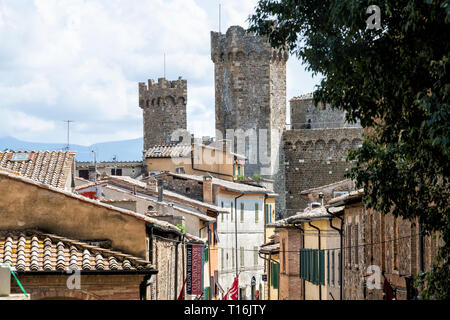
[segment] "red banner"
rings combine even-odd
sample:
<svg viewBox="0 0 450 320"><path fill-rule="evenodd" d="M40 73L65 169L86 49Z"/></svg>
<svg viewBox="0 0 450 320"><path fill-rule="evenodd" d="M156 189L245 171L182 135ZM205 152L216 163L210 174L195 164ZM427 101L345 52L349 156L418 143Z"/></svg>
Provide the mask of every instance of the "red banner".
<svg viewBox="0 0 450 320"><path fill-rule="evenodd" d="M187 245L187 286L186 290L188 294L193 295L198 295L202 294L202 245Z"/></svg>

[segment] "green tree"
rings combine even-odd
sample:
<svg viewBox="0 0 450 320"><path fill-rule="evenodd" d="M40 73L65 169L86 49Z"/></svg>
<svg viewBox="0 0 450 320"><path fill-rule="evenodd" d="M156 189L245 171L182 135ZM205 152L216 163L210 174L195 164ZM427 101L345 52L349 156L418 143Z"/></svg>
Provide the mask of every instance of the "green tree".
<svg viewBox="0 0 450 320"><path fill-rule="evenodd" d="M308 70L323 77L314 94L314 100L329 103L334 107L347 112L347 120L353 122L358 118L366 133L362 147L350 153L349 158L357 162L350 174L365 191L364 201L368 207L408 219L418 219L426 236L438 232L443 243L432 269L421 277L421 283L425 286L422 294L425 298L450 299L449 243L450 239L449 188L449 166L450 116L449 104L450 0L383 0L375 1L353 0L332 0L325 2L317 0L260 0L249 20L251 24L250 30L267 37L274 47L288 50L302 60ZM366 22L373 12L365 13L369 5L377 5L380 9L381 29L371 28Z"/></svg>

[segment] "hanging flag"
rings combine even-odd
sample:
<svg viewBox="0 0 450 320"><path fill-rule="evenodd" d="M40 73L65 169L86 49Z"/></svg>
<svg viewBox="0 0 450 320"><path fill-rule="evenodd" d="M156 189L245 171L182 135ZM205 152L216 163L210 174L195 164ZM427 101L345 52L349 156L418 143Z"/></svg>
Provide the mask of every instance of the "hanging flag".
<svg viewBox="0 0 450 320"><path fill-rule="evenodd" d="M238 292L239 288L239 280L238 280L240 272L236 277L234 281L232 286L227 294L229 293L230 295L231 300L238 300L239 298Z"/></svg>
<svg viewBox="0 0 450 320"><path fill-rule="evenodd" d="M222 299L223 300L228 300L228 291Z"/></svg>
<svg viewBox="0 0 450 320"><path fill-rule="evenodd" d="M184 289L187 279L188 278L186 278L183 284L182 288L178 297L177 300L185 300L184 293Z"/></svg>

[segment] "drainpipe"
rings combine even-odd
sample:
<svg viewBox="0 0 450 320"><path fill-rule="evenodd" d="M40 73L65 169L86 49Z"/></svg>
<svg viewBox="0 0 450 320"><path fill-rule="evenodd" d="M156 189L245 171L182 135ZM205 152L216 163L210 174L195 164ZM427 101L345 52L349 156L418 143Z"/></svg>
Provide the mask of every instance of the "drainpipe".
<svg viewBox="0 0 450 320"><path fill-rule="evenodd" d="M177 294L178 290L177 286L178 284L178 248L179 242L176 242L175 251L175 274L174 289L175 287L174 294L174 300L177 300Z"/></svg>
<svg viewBox="0 0 450 320"><path fill-rule="evenodd" d="M273 262L279 265L280 265L280 262L277 261L272 259L271 256L272 255L270 252L269 257L269 259L266 258L260 255L262 254L259 251L258 255L261 259L265 260L268 265L268 269L272 269L270 267L270 262ZM280 300L280 271L278 274L278 295L277 299ZM268 300L270 300L270 286L271 276L269 277L268 275ZM269 271L268 274L271 274Z"/></svg>
<svg viewBox="0 0 450 320"><path fill-rule="evenodd" d="M333 226L332 223L332 219L329 219L330 227L338 231L340 238L340 252L341 250L340 259L340 270L339 274L340 282L340 300L344 300L343 291L344 286L343 267L344 255L343 257L344 249L343 251L344 245L343 239L344 223L344 219L331 212L330 212L328 207L326 207L326 212L335 218L339 219L341 223L341 227L339 228Z"/></svg>
<svg viewBox="0 0 450 320"><path fill-rule="evenodd" d="M238 221L237 212L237 199L245 195L246 194L240 194L240 195L234 198L234 203L235 221L235 251L236 269L236 278L238 275L238 259L237 248L238 244L237 239L237 219ZM233 214L232 212L231 214Z"/></svg>
<svg viewBox="0 0 450 320"><path fill-rule="evenodd" d="M318 232L318 240L319 258L319 266L320 264L320 259L321 241L321 232L320 228L317 227L311 224L311 221L308 221L309 226L317 230ZM319 281L319 300L322 300L322 286ZM320 272L320 267L319 270Z"/></svg>
<svg viewBox="0 0 450 320"><path fill-rule="evenodd" d="M147 300L146 295L146 291L147 287L151 284L150 280L151 280L152 275L145 275L143 280L140 284L139 286L140 296L140 300Z"/></svg>
<svg viewBox="0 0 450 320"><path fill-rule="evenodd" d="M304 230L301 226L300 224L294 224L294 227L298 228L301 231L302 235L302 242L299 247L302 248L304 248L305 234ZM302 279L302 285L303 289L302 293L303 297L303 300L306 300L305 290L306 286L305 279Z"/></svg>

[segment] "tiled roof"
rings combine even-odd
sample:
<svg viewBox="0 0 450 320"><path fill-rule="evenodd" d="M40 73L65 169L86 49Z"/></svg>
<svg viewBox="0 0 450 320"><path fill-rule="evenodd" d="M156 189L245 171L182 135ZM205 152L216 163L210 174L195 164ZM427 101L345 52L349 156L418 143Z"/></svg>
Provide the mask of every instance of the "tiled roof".
<svg viewBox="0 0 450 320"><path fill-rule="evenodd" d="M75 156L75 152L71 151L24 151L22 152L4 152L0 153L0 169L3 168L19 173L20 175L51 186L64 189L70 176L70 172L74 162ZM15 159L17 156L18 160Z"/></svg>
<svg viewBox="0 0 450 320"><path fill-rule="evenodd" d="M301 221L313 220L318 219L328 218L333 217L327 211L327 207L321 206L319 207L310 209L308 206L303 212L297 213L297 214L284 219L282 219L268 225L274 227L279 227L295 223ZM328 209L331 213L336 214L343 211L344 207L330 207Z"/></svg>
<svg viewBox="0 0 450 320"><path fill-rule="evenodd" d="M150 147L145 153L145 158L171 158L190 157L192 148L191 144L173 144L171 145L159 145ZM208 145L199 144L195 144L194 151L196 147L201 148L212 149L220 151L226 151L226 150L212 146ZM232 152L228 152L228 153L237 157L238 158L245 159L245 156Z"/></svg>
<svg viewBox="0 0 450 320"><path fill-rule="evenodd" d="M83 242L69 239L55 235L32 230L28 231L0 231L0 262L8 264L19 272L54 271L82 270L87 271L123 271L146 270L154 269L150 262L144 260L124 253L103 248Z"/></svg>
<svg viewBox="0 0 450 320"><path fill-rule="evenodd" d="M185 157L189 157L191 152L191 146L190 144L186 145L180 144L178 145L154 146L150 148L146 151L145 156L147 158L156 158Z"/></svg>
<svg viewBox="0 0 450 320"><path fill-rule="evenodd" d="M109 182L113 185L124 187L128 188L132 186L137 186L137 192L153 196L157 196L158 194L157 190L149 186L145 183L127 176L107 176L103 181ZM178 200L183 201L191 206L195 208L202 207L213 211L220 212L228 212L227 209L222 208L218 206L205 202L199 201L188 197L175 192L164 189L163 192L163 197L167 200L173 201L174 202Z"/></svg>
<svg viewBox="0 0 450 320"><path fill-rule="evenodd" d="M267 189L263 187L258 187L242 183L233 182L226 180L212 177L212 181L213 185L217 185L222 187L230 191L248 193L260 193L270 195L276 195L272 191ZM168 172L163 172L163 173L156 175L156 179L159 176L169 175L177 177L184 178L190 180L194 180L199 182L203 182L203 176L197 175L183 174Z"/></svg>

